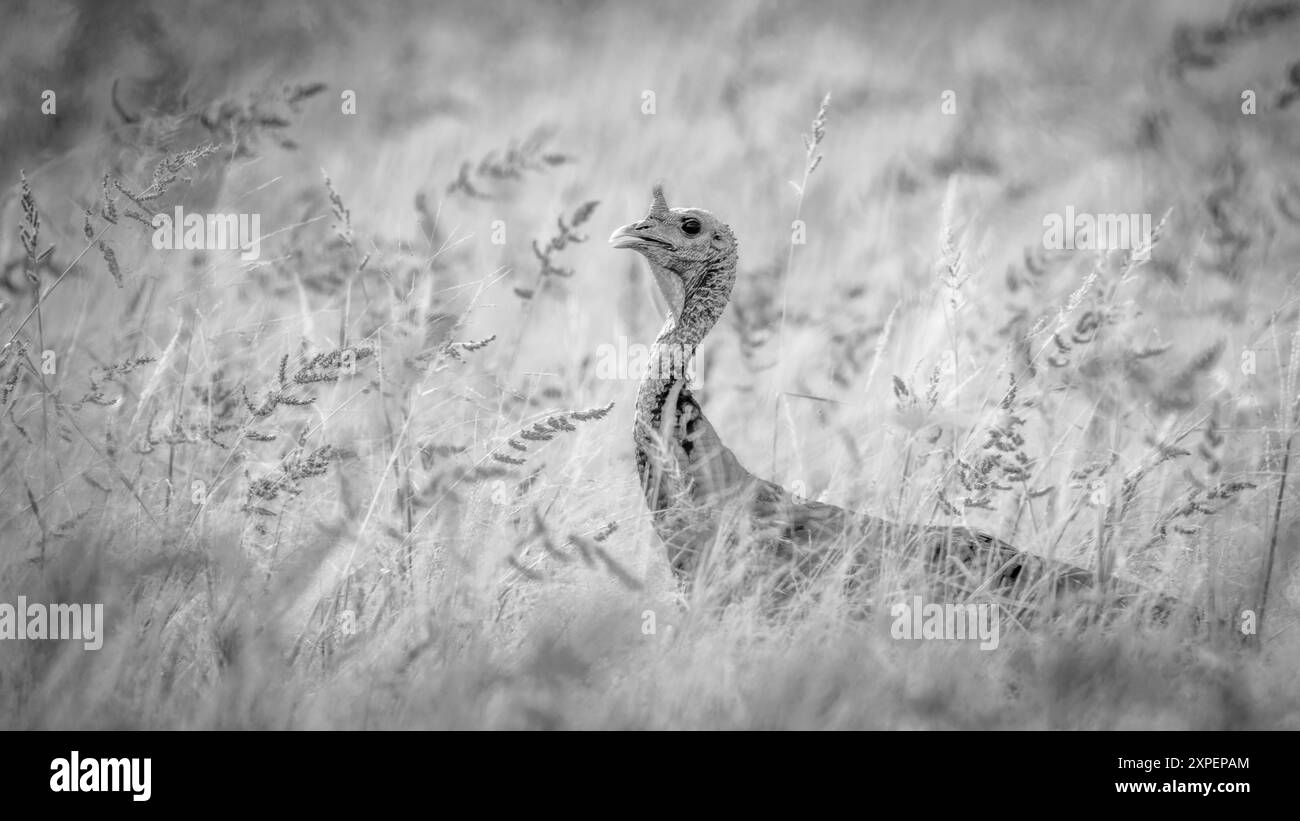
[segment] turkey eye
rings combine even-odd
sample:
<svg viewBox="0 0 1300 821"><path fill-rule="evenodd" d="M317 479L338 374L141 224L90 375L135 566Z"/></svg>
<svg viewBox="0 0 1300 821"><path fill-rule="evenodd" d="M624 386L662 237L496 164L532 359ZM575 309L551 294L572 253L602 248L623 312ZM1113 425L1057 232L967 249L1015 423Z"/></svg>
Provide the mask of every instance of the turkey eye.
<svg viewBox="0 0 1300 821"><path fill-rule="evenodd" d="M685 219L681 226L684 233L691 236L698 234L701 228L701 225L699 221L695 219Z"/></svg>

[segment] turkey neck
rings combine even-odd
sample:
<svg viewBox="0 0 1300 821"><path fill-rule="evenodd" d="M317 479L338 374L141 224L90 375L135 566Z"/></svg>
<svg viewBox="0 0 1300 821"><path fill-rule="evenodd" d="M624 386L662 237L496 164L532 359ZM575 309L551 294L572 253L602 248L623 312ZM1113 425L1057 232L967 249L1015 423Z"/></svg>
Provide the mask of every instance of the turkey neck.
<svg viewBox="0 0 1300 821"><path fill-rule="evenodd" d="M640 446L643 436L659 430L665 404L678 385L679 395L690 395L686 387L687 366L703 339L719 320L727 304L735 277L736 252L733 244L727 251L719 253L680 275L652 263L653 272L659 283L677 281L684 282L680 309L670 304L668 318L651 349L646 373L639 388L637 400L637 441Z"/></svg>

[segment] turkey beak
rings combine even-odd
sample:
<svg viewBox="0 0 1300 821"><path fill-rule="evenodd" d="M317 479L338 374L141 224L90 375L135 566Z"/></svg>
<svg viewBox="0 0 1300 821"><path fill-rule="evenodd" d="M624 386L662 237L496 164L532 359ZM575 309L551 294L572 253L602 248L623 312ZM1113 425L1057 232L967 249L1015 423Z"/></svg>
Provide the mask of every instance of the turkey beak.
<svg viewBox="0 0 1300 821"><path fill-rule="evenodd" d="M648 219L643 221L626 225L613 232L609 239L610 245L615 248L638 250L647 246L656 245L671 247L670 243L659 235L655 224Z"/></svg>

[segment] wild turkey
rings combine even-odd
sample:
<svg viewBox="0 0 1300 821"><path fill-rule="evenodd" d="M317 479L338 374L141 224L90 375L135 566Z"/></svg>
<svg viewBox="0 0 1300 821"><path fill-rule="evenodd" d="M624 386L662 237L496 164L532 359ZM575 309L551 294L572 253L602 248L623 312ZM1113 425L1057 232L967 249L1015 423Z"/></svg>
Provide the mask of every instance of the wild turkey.
<svg viewBox="0 0 1300 821"><path fill-rule="evenodd" d="M688 386L687 363L725 309L736 277L737 243L731 229L707 210L669 207L661 187L654 187L652 206L644 219L619 228L609 237L612 247L635 250L645 257L668 306L668 318L655 342L637 395L634 437L637 469L654 524L675 574L688 585L704 576L723 581L722 590L740 581L748 591L756 581L780 602L805 582L836 566L852 584L877 573L885 557L913 562L925 576L930 590L946 598L983 596L1022 606L1093 587L1094 574L1082 568L1027 553L984 533L968 528L898 524L867 514L856 514L828 504L799 501L780 486L752 475L722 443ZM1134 588L1114 592L1127 599L1141 592Z"/></svg>

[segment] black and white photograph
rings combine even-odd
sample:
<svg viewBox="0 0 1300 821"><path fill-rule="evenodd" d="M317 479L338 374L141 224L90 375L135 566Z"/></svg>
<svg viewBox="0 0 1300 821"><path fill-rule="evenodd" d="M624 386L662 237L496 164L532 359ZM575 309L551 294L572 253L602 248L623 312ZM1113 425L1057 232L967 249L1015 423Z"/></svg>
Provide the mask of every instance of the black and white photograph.
<svg viewBox="0 0 1300 821"><path fill-rule="evenodd" d="M51 731L1050 731L1193 731L1300 730L1300 3L1296 0L903 2L472 0L2 0L0 67L0 729ZM1089 792L1248 793L1259 762L1231 745L1182 761L1133 743ZM35 762L48 793L118 791L149 802L148 763L62 742L64 754Z"/></svg>

